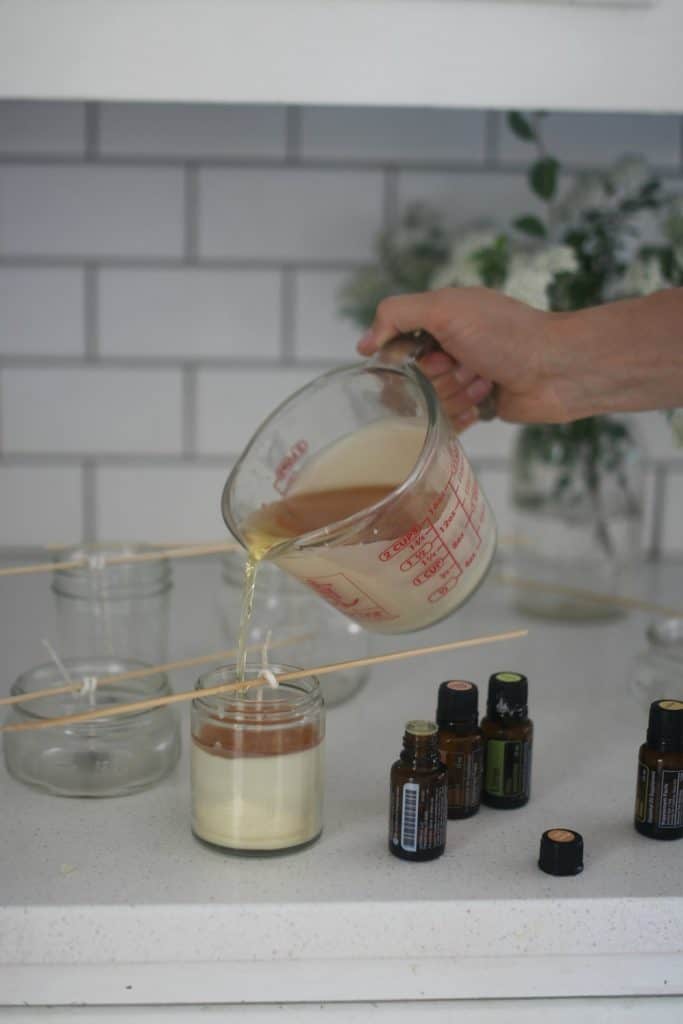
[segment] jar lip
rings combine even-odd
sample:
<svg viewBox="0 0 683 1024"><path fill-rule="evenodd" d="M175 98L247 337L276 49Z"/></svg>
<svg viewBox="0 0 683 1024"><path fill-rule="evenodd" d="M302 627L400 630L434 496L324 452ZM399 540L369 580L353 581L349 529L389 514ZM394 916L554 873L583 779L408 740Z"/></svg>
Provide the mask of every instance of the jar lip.
<svg viewBox="0 0 683 1024"><path fill-rule="evenodd" d="M319 681L314 674L280 684L277 688L272 688L265 682L261 688L252 687L239 697L234 690L224 695L217 694L204 697L199 695L203 688L236 681L236 664L228 664L213 669L200 676L195 685L198 695L192 702L194 707L200 707L208 713L214 715L230 715L230 725L243 723L276 724L301 718L304 713L323 703ZM279 663L269 665L269 670L276 674L302 670L295 666ZM248 662L246 668L247 679L257 678L263 666Z"/></svg>
<svg viewBox="0 0 683 1024"><path fill-rule="evenodd" d="M667 647L683 645L683 617L671 617L654 621L647 627L646 634L648 641L653 645L659 647Z"/></svg>
<svg viewBox="0 0 683 1024"><path fill-rule="evenodd" d="M95 688L93 709L103 708L102 718L84 723L83 728L96 728L115 723L118 718L122 724L158 709L145 709L130 712L114 718L106 716L105 705L97 701L98 694L106 694L110 708L133 699L144 699L164 695L169 692L168 676L162 671L153 675L121 685L137 688L141 686L145 690L134 697L114 684L102 690ZM81 657L64 658L62 662L74 682L90 677L103 677L148 667L145 663L136 659L101 657L94 656L89 658ZM57 686L62 684L63 680L56 666L51 662L46 662L29 669L19 675L11 686L10 693L13 697L32 693L30 682L34 683L36 689L48 688L51 684ZM12 707L28 719L47 720L74 712L72 708L58 707L53 713L47 714L40 711L43 700L34 700L24 704L20 700ZM67 702L79 696L76 690L44 698L49 701ZM79 722L62 728L79 729Z"/></svg>
<svg viewBox="0 0 683 1024"><path fill-rule="evenodd" d="M59 550L54 556L55 565L52 582L52 589L59 594L76 597L91 597L93 593L114 597L153 596L167 591L172 586L172 569L169 559L165 557L146 562L132 562L110 565L102 564L105 559L132 555L157 553L160 549L153 544L133 542L104 541L92 543L83 543ZM75 568L61 568L60 563L86 558L90 564Z"/></svg>

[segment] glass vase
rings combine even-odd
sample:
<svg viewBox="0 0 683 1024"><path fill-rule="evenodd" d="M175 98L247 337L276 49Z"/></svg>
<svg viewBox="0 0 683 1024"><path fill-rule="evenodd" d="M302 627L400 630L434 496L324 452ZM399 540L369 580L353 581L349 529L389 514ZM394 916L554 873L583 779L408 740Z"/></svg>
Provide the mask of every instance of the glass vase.
<svg viewBox="0 0 683 1024"><path fill-rule="evenodd" d="M588 592L619 596L627 591L642 554L643 485L642 451L632 423L624 418L603 416L561 425L526 425L519 430L514 448L512 470L512 501L514 513L513 567L517 581L513 589L515 606L526 612L549 618L586 619L615 617L623 613L615 603L590 599Z"/></svg>

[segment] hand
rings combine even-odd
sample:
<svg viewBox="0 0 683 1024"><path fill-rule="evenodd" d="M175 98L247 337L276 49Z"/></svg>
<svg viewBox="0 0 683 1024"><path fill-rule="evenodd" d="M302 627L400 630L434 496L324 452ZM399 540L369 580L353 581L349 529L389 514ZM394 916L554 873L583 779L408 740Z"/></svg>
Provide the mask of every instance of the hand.
<svg viewBox="0 0 683 1024"><path fill-rule="evenodd" d="M481 288L449 288L433 292L392 297L380 303L372 326L358 344L358 352L368 356L398 334L423 328L436 338L444 351L431 353L420 361L420 368L431 381L446 413L459 432L477 421L479 403L496 387L496 411L500 418L515 422L561 422L569 418L558 396L553 375L553 346L550 340L561 314L544 313L492 290Z"/></svg>

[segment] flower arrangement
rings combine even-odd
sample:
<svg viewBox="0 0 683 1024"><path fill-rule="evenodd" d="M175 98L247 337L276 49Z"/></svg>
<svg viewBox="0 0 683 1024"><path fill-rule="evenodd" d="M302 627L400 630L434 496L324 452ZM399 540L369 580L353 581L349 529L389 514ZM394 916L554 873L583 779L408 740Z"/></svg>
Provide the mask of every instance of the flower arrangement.
<svg viewBox="0 0 683 1024"><path fill-rule="evenodd" d="M409 208L396 228L378 237L375 264L351 275L340 295L340 312L364 328L371 323L377 304L388 295L455 286L487 286L543 310L570 311L683 284L683 198L666 195L661 182L640 156L625 156L608 169L579 175L569 181L556 157L548 152L543 135L544 112L528 115L512 111L507 118L512 133L529 145L532 154L526 178L541 212L523 212L508 225L476 224L450 237L433 210L422 205ZM621 514L636 519L640 512L640 498L627 467L635 446L629 421L609 416L595 416L568 424L524 426L519 433L515 458L514 499L519 504L556 505L567 524L590 514L593 535L602 555L613 556L615 546L609 526L609 508L621 501ZM683 445L683 409L669 413L674 435ZM544 501L538 499L538 480L545 480ZM657 242L642 241L648 234L656 236Z"/></svg>

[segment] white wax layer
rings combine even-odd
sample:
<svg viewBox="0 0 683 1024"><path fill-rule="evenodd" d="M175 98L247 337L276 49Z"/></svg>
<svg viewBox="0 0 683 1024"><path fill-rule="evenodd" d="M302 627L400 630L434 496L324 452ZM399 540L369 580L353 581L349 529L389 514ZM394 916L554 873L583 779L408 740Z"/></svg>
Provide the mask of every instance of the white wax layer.
<svg viewBox="0 0 683 1024"><path fill-rule="evenodd" d="M324 762L324 742L315 747L285 755L257 757L226 757L209 754L193 742L191 758L193 828L196 834L207 841L228 848L246 850L274 850L302 844L316 837L321 832Z"/></svg>

